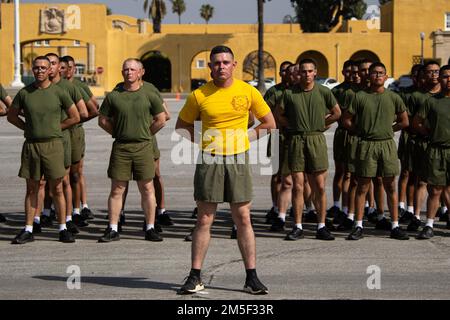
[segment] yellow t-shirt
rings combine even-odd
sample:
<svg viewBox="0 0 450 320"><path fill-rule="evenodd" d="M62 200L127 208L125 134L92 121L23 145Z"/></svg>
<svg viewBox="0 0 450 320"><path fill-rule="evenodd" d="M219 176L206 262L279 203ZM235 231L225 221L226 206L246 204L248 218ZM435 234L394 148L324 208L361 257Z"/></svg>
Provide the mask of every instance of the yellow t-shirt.
<svg viewBox="0 0 450 320"><path fill-rule="evenodd" d="M226 155L238 154L247 151L250 145L247 133L249 111L250 109L257 119L265 116L271 112L269 107L258 90L245 82L240 80L234 79L232 85L227 88L219 88L211 81L191 93L188 97L185 104L180 112L179 116L183 121L193 124L199 117L202 124L202 142L201 149L206 152L213 154Z"/></svg>

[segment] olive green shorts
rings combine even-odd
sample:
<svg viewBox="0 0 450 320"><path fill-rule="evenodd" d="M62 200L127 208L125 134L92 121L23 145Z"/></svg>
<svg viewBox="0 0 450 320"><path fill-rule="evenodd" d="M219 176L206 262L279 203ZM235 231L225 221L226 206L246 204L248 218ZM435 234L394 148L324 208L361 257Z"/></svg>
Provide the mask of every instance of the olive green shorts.
<svg viewBox="0 0 450 320"><path fill-rule="evenodd" d="M422 181L426 181L427 177L427 154L428 140L423 139L419 137L412 140L411 143L413 143L412 156L412 170Z"/></svg>
<svg viewBox="0 0 450 320"><path fill-rule="evenodd" d="M23 145L21 157L21 166L19 172L19 177L39 181L43 175L46 180L53 180L61 178L65 175L64 160L64 149L62 139L57 138L42 142L37 142L25 141Z"/></svg>
<svg viewBox="0 0 450 320"><path fill-rule="evenodd" d="M160 151L158 145L156 136L152 136L152 144L153 150L154 160L158 160L160 157Z"/></svg>
<svg viewBox="0 0 450 320"><path fill-rule="evenodd" d="M348 135L349 137L348 132L346 129L338 127L335 131L333 142L333 157L335 162L340 163L345 163L347 160L348 154L347 156Z"/></svg>
<svg viewBox="0 0 450 320"><path fill-rule="evenodd" d="M356 154L358 146L359 141L359 137L357 136L348 134L347 136L347 140L346 151L347 157L345 162L346 168L347 171L351 173L355 173L356 169Z"/></svg>
<svg viewBox="0 0 450 320"><path fill-rule="evenodd" d="M70 129L67 129L62 131L63 139L62 139L64 151L64 166L65 168L69 168L72 163L71 161L72 157L72 149L71 138Z"/></svg>
<svg viewBox="0 0 450 320"><path fill-rule="evenodd" d="M83 127L81 126L76 126L70 129L71 147L71 164L75 164L82 160L84 156L85 152L85 132Z"/></svg>
<svg viewBox="0 0 450 320"><path fill-rule="evenodd" d="M290 172L305 172L309 174L326 170L328 169L328 159L326 139L322 132L318 133L314 132L315 133L297 134L292 135L287 139L288 147L288 164Z"/></svg>
<svg viewBox="0 0 450 320"><path fill-rule="evenodd" d="M427 157L427 162L426 160L427 168L427 179L425 180L428 184L438 186L450 186L450 147L444 148L435 147L429 146L426 153Z"/></svg>
<svg viewBox="0 0 450 320"><path fill-rule="evenodd" d="M252 198L252 178L248 152L229 156L212 155L207 153L200 153L194 176L194 200L199 201L218 203L226 202L233 203L251 202Z"/></svg>
<svg viewBox="0 0 450 320"><path fill-rule="evenodd" d="M355 174L359 177L393 177L399 175L399 164L396 145L394 139L374 141L371 141L360 139L356 154L356 169Z"/></svg>
<svg viewBox="0 0 450 320"><path fill-rule="evenodd" d="M414 170L414 159L415 155L414 151L415 145L415 139L406 133L405 135L401 134L399 141L398 152L398 156L400 160L401 166L402 169L411 172Z"/></svg>
<svg viewBox="0 0 450 320"><path fill-rule="evenodd" d="M283 134L279 133L278 136L278 142L279 140L278 146L278 150L277 154L272 154L272 140L273 140L275 136L269 135L267 150L267 156L272 158L272 163L275 164L275 161L278 161L277 165L278 169L275 175L279 175L284 174L289 175L290 173L287 161L288 157L287 158L288 150L288 145L286 144L286 140Z"/></svg>
<svg viewBox="0 0 450 320"><path fill-rule="evenodd" d="M108 177L114 180L125 181L134 180L138 181L143 180L153 179L155 173L155 169L153 151L153 146L151 141L137 142L123 143L115 141L112 148L108 170Z"/></svg>

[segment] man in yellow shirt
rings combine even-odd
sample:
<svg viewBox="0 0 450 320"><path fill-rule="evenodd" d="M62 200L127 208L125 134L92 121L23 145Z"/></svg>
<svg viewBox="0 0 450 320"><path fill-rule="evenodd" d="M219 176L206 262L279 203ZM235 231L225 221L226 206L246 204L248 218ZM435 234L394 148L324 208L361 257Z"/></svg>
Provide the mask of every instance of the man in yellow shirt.
<svg viewBox="0 0 450 320"><path fill-rule="evenodd" d="M229 202L233 220L237 228L237 237L247 274L244 290L252 294L267 294L268 290L259 280L256 273L256 251L255 238L250 219L250 212L252 193L251 173L248 158L249 141L258 139L264 131L275 129L275 122L270 109L259 92L247 83L233 78L233 72L237 64L231 49L225 46L217 46L211 50L209 66L213 80L191 93L180 113L175 129L182 135L194 143L194 122L199 117L202 125L201 156L196 165L194 181L194 197L197 203L198 215L192 243L191 271L185 283L180 289L179 294L190 294L204 289L200 273L210 240L210 229L213 222L218 203ZM249 110L262 123L251 131L247 132Z"/></svg>

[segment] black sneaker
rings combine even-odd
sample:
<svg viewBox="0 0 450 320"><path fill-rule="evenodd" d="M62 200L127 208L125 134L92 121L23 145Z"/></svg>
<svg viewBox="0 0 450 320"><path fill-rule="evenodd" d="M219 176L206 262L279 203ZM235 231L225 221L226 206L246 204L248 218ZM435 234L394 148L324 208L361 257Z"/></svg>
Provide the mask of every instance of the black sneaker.
<svg viewBox="0 0 450 320"><path fill-rule="evenodd" d="M403 214L400 215L400 212L399 213L400 216L399 221L401 223L407 223L411 221L415 216L414 214L408 211L403 211Z"/></svg>
<svg viewBox="0 0 450 320"><path fill-rule="evenodd" d="M304 237L303 230L299 228L296 226L294 226L293 230L286 235L285 240L290 240L294 241L296 240L303 239Z"/></svg>
<svg viewBox="0 0 450 320"><path fill-rule="evenodd" d="M14 238L11 243L14 244L24 244L28 242L33 242L34 240L34 238L33 233L26 231L24 230L26 229L22 229L20 233Z"/></svg>
<svg viewBox="0 0 450 320"><path fill-rule="evenodd" d="M339 225L343 223L347 217L347 214L346 214L342 211L339 210L339 211L335 216L333 219L333 224Z"/></svg>
<svg viewBox="0 0 450 320"><path fill-rule="evenodd" d="M74 243L75 241L75 239L73 235L69 230L65 229L59 232L59 241L65 243ZM66 224L67 226L67 223Z"/></svg>
<svg viewBox="0 0 450 320"><path fill-rule="evenodd" d="M327 217L332 219L336 218L340 211L339 207L335 206L333 206L327 210Z"/></svg>
<svg viewBox="0 0 450 320"><path fill-rule="evenodd" d="M363 228L359 227L357 227L352 230L352 231L347 237L346 239L349 240L359 240L363 238Z"/></svg>
<svg viewBox="0 0 450 320"><path fill-rule="evenodd" d="M70 233L74 234L78 234L80 232L76 224L72 221L67 221L66 224L67 229Z"/></svg>
<svg viewBox="0 0 450 320"><path fill-rule="evenodd" d="M248 293L256 295L263 295L268 294L268 288L262 284L258 278L254 277L250 279L246 279L246 281L243 290Z"/></svg>
<svg viewBox="0 0 450 320"><path fill-rule="evenodd" d="M448 211L444 213L443 212L439 219L439 221L444 222L448 222L449 220L449 211Z"/></svg>
<svg viewBox="0 0 450 320"><path fill-rule="evenodd" d="M162 233L163 231L162 227L161 226L161 225L156 222L155 222L154 226L155 230L159 233ZM147 224L145 220L144 220L142 229L145 233L147 230Z"/></svg>
<svg viewBox="0 0 450 320"><path fill-rule="evenodd" d="M448 221L447 221L446 225L446 229L450 229L450 220Z"/></svg>
<svg viewBox="0 0 450 320"><path fill-rule="evenodd" d="M159 234L154 228L150 229L145 232L145 240L157 242L163 241L163 239Z"/></svg>
<svg viewBox="0 0 450 320"><path fill-rule="evenodd" d="M5 223L7 221L5 216L2 214L0 214L0 223Z"/></svg>
<svg viewBox="0 0 450 320"><path fill-rule="evenodd" d="M315 210L311 210L306 213L305 213L304 217L304 221L307 222L313 223L317 223L317 212L316 214Z"/></svg>
<svg viewBox="0 0 450 320"><path fill-rule="evenodd" d="M198 212L198 208L196 207L193 211L191 217L192 219L196 219L197 217Z"/></svg>
<svg viewBox="0 0 450 320"><path fill-rule="evenodd" d="M105 231L102 237L99 238L98 242L103 243L115 241L119 241L120 240L120 236L118 232L114 231L109 227L105 230Z"/></svg>
<svg viewBox="0 0 450 320"><path fill-rule="evenodd" d="M281 218L277 217L270 228L270 231L284 231L284 227L285 223Z"/></svg>
<svg viewBox="0 0 450 320"><path fill-rule="evenodd" d="M336 230L341 231L345 231L352 230L354 222L354 221L348 218L345 218L336 228Z"/></svg>
<svg viewBox="0 0 450 320"><path fill-rule="evenodd" d="M413 216L412 220L410 222L407 227L407 231L417 231L421 225L421 221L415 216Z"/></svg>
<svg viewBox="0 0 450 320"><path fill-rule="evenodd" d="M380 230L391 230L392 228L391 222L390 222L384 217L376 223L375 229Z"/></svg>
<svg viewBox="0 0 450 320"><path fill-rule="evenodd" d="M230 239L237 239L237 230L233 225L232 230L230 235Z"/></svg>
<svg viewBox="0 0 450 320"><path fill-rule="evenodd" d="M174 225L174 224L170 217L167 213L163 213L165 214L160 214L156 216L156 220L160 225L169 226Z"/></svg>
<svg viewBox="0 0 450 320"><path fill-rule="evenodd" d="M436 218L440 218L443 214L443 212L442 207L439 207L436 212L435 217Z"/></svg>
<svg viewBox="0 0 450 320"><path fill-rule="evenodd" d="M273 206L269 212L268 211L265 217L266 219L266 224L272 224L278 216L277 212L276 212L274 207Z"/></svg>
<svg viewBox="0 0 450 320"><path fill-rule="evenodd" d="M74 224L78 227L85 227L89 225L81 215L82 214L75 214L72 216L72 220Z"/></svg>
<svg viewBox="0 0 450 320"><path fill-rule="evenodd" d="M85 220L90 220L94 219L94 215L90 209L88 208L83 208L80 213L82 218Z"/></svg>
<svg viewBox="0 0 450 320"><path fill-rule="evenodd" d="M192 294L202 290L204 290L204 286L200 278L196 276L190 274L187 278L186 281L180 289L178 290L178 294Z"/></svg>
<svg viewBox="0 0 450 320"><path fill-rule="evenodd" d="M192 242L192 238L194 229L192 229L189 234L185 236L184 241L188 242Z"/></svg>
<svg viewBox="0 0 450 320"><path fill-rule="evenodd" d="M425 226L422 230L418 235L416 238L420 240L429 239L431 239L434 235L433 230L434 229L428 226Z"/></svg>
<svg viewBox="0 0 450 320"><path fill-rule="evenodd" d="M391 230L390 238L400 240L409 240L409 236L407 235L405 231L404 231L399 227L397 227Z"/></svg>
<svg viewBox="0 0 450 320"><path fill-rule="evenodd" d="M33 222L33 233L36 234L37 234L42 232L41 225L40 223Z"/></svg>
<svg viewBox="0 0 450 320"><path fill-rule="evenodd" d="M372 213L368 213L367 216L367 220L372 223L376 224L378 221L378 215L377 211L373 211Z"/></svg>
<svg viewBox="0 0 450 320"><path fill-rule="evenodd" d="M50 216L42 215L41 214L40 221L41 227L51 227L53 224L53 222Z"/></svg>
<svg viewBox="0 0 450 320"><path fill-rule="evenodd" d="M318 229L316 233L316 239L330 241L335 239L333 235L331 234L327 228L328 227L323 227L319 229Z"/></svg>

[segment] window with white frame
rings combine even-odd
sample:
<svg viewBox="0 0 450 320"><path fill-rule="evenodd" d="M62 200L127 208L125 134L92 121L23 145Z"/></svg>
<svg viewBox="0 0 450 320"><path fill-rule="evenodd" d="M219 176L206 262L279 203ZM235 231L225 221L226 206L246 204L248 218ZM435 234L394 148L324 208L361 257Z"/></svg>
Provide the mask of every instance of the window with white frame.
<svg viewBox="0 0 450 320"><path fill-rule="evenodd" d="M48 40L43 40L42 43L43 46L50 46L50 41Z"/></svg>
<svg viewBox="0 0 450 320"><path fill-rule="evenodd" d="M79 45L80 47L80 41L78 40L74 40L74 44L73 45L78 47Z"/></svg>
<svg viewBox="0 0 450 320"><path fill-rule="evenodd" d="M447 12L445 15L445 31L450 31L450 12Z"/></svg>
<svg viewBox="0 0 450 320"><path fill-rule="evenodd" d="M206 61L203 59L197 59L196 64L197 69L202 69L206 68Z"/></svg>
<svg viewBox="0 0 450 320"><path fill-rule="evenodd" d="M34 44L34 46L38 47L41 46L41 41L35 41Z"/></svg>

